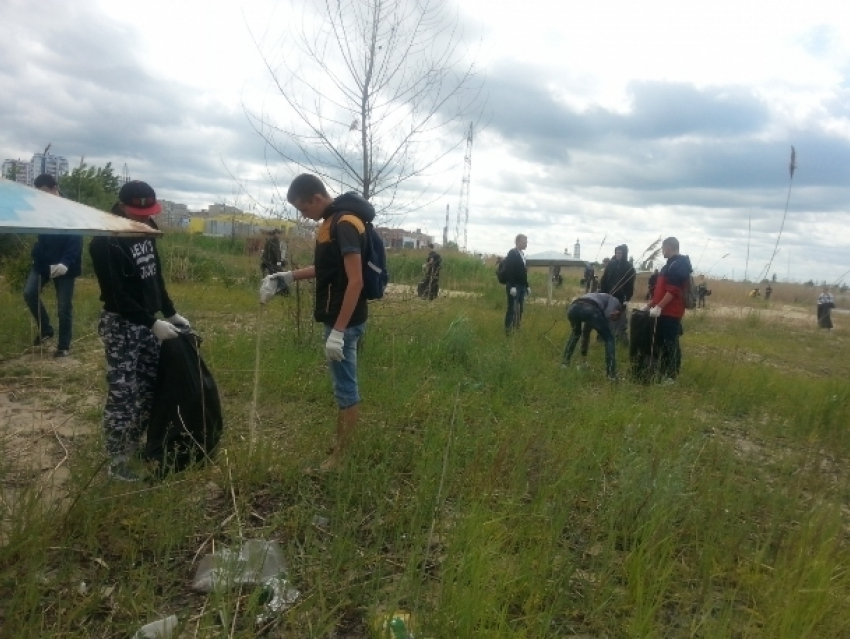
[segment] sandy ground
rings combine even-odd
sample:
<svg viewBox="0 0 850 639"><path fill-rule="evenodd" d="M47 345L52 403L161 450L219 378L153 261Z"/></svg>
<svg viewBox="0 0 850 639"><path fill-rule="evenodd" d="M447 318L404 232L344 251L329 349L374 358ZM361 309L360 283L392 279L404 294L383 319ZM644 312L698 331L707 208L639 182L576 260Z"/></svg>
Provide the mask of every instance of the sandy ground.
<svg viewBox="0 0 850 639"><path fill-rule="evenodd" d="M95 408L103 401L101 397L76 393L72 395L53 388L44 388L42 382L47 377L43 374L49 367L55 373L56 367L71 368L77 367L81 364L72 357L56 360L49 355L29 354L3 364L3 368L28 371L22 376L7 375L0 379L0 456L3 474L0 478L0 506L8 513L17 507L24 492L35 488L37 496L52 502L66 498L65 485L70 476L69 457L74 448L84 440L90 442L97 431L91 422L80 418L81 412Z"/></svg>

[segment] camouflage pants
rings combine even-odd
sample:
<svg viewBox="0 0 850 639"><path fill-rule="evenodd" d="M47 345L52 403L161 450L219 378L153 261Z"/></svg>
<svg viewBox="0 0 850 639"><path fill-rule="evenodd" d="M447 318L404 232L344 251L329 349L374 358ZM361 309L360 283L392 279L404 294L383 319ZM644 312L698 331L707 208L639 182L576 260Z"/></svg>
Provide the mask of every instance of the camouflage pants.
<svg viewBox="0 0 850 639"><path fill-rule="evenodd" d="M106 452L112 458L130 455L138 448L147 427L152 407L160 349L160 342L147 327L129 322L117 314L103 311L99 322L98 331L105 348L108 392L103 419L104 436Z"/></svg>

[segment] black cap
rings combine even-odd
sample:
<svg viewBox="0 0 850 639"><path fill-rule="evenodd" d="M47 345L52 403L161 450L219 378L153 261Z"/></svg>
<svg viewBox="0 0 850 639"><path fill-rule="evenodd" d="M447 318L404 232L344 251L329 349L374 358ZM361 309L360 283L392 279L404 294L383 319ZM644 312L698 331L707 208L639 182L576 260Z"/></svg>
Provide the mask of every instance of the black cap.
<svg viewBox="0 0 850 639"><path fill-rule="evenodd" d="M145 182L136 180L125 183L119 191L119 200L125 207L127 211L136 215L145 216L150 216L155 215L161 212L161 205L157 202L155 191Z"/></svg>

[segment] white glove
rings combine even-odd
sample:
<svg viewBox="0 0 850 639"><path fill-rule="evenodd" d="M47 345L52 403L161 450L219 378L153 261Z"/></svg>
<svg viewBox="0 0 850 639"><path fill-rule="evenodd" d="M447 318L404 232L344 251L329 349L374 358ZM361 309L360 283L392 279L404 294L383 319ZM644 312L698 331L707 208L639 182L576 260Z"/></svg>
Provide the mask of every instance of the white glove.
<svg viewBox="0 0 850 639"><path fill-rule="evenodd" d="M170 317L165 318L165 321L173 325L185 326L185 327L189 328L191 327L190 323L187 319L176 313Z"/></svg>
<svg viewBox="0 0 850 639"><path fill-rule="evenodd" d="M177 338L180 334L173 325L163 320L156 320L152 326L151 329L154 334L161 342L169 339Z"/></svg>
<svg viewBox="0 0 850 639"><path fill-rule="evenodd" d="M648 304L646 304L641 307L638 310L642 312L645 312L650 310L650 305Z"/></svg>
<svg viewBox="0 0 850 639"><path fill-rule="evenodd" d="M527 297L531 297L531 291L530 287L527 287L526 291L526 295Z"/></svg>
<svg viewBox="0 0 850 639"><path fill-rule="evenodd" d="M343 350L344 342L344 333L335 329L332 329L326 341L325 350L327 358L334 361L344 361L344 356Z"/></svg>
<svg viewBox="0 0 850 639"><path fill-rule="evenodd" d="M63 264L59 263L60 264L50 265L50 279L60 277L66 274L68 270L67 266Z"/></svg>
<svg viewBox="0 0 850 639"><path fill-rule="evenodd" d="M651 308L649 312L649 316L653 318L658 318L661 314L661 307L657 306L655 306Z"/></svg>
<svg viewBox="0 0 850 639"><path fill-rule="evenodd" d="M294 284L294 276L292 271L286 271L284 272L280 272L267 276L273 279L282 279L288 288Z"/></svg>
<svg viewBox="0 0 850 639"><path fill-rule="evenodd" d="M511 287L509 291L509 292L512 297L516 297L517 293L517 291L516 287Z"/></svg>

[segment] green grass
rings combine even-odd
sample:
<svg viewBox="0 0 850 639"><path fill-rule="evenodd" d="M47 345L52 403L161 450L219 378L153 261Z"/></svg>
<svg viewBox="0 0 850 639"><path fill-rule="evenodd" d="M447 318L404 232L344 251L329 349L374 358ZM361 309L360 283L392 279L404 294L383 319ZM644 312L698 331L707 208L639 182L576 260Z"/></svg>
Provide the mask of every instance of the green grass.
<svg viewBox="0 0 850 639"><path fill-rule="evenodd" d="M8 449L0 462L0 635L20 637L125 637L149 621L176 613L185 637L254 637L258 594L249 589L207 596L188 589L199 558L221 544L236 547L246 538L274 539L285 549L291 581L302 593L299 603L273 623L266 637L367 637L374 615L402 608L414 613L419 637L841 637L850 634L845 608L850 597L847 468L850 455L848 374L850 346L844 327L827 336L811 326L774 322L765 314L730 318L708 315L685 319L683 375L674 388L606 382L601 347L592 344L589 371L560 369L560 356L568 333L562 306L529 305L521 332L507 340L502 329L504 296L491 267L449 255L444 264L443 287L478 292L480 297L374 303L360 361L362 420L351 454L339 474L307 476L301 470L324 459L336 413L321 350L321 331L311 321L310 286L302 286L300 315L294 299L277 299L258 312L255 258L181 238L163 241L163 259L185 259L199 272L169 286L178 308L206 338L202 350L221 390L228 430L214 464L147 487L111 484L104 477L99 429L104 360L95 330L99 307L96 282L81 278L75 300L75 367L58 367L48 358L22 356L33 333L18 289L0 283L0 393L31 405L57 408L88 429L73 438L42 429L32 440L63 441L69 478L51 500L21 473ZM390 258L394 282L416 284L423 255L398 255ZM258 446L251 456L247 438L256 369L258 376ZM544 295L543 273L534 273L535 295ZM569 281L555 296L561 302L574 292ZM316 514L329 520L327 527L312 524Z"/></svg>

